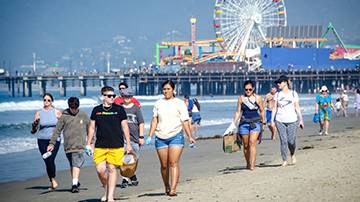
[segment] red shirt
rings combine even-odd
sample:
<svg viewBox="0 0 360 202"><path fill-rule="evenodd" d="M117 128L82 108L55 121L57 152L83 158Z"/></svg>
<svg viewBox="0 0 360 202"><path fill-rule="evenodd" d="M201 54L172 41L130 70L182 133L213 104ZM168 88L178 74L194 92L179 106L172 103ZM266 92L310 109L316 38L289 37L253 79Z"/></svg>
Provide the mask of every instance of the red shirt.
<svg viewBox="0 0 360 202"><path fill-rule="evenodd" d="M124 102L121 96L117 96L114 100L114 103L120 105L124 103ZM134 97L132 97L131 102L133 103L140 108L141 108L141 105L139 101Z"/></svg>

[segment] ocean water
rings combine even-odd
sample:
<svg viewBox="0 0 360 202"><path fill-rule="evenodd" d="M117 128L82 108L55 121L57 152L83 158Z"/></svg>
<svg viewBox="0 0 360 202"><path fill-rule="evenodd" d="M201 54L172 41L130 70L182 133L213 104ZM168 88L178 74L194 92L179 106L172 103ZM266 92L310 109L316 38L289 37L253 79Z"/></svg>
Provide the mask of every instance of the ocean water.
<svg viewBox="0 0 360 202"><path fill-rule="evenodd" d="M5 90L4 90L0 92L0 163L0 174L0 183L5 182L19 180L25 180L34 177L46 175L43 162L37 148L36 137L30 133L34 112L42 108L42 98L34 92L34 96L29 98L19 97L11 98ZM201 105L201 117L202 115L201 127L197 135L200 137L207 137L222 134L231 121L236 108L237 96L204 96L202 97L197 97ZM145 121L145 136L149 128L149 123L152 116L152 109L155 102L160 96L135 96L142 103L142 111ZM90 114L93 107L101 103L99 96L98 90L90 90L87 97L80 97L80 109ZM301 108L305 119L309 119L314 111L314 95L302 94L300 97ZM68 163L61 146L56 161L58 170L63 170L68 168ZM67 101L65 97L60 97L56 90L50 91L55 97L54 104L56 108L63 109L67 108ZM74 96L79 96L79 90L67 91L67 97ZM350 95L350 109L353 109L353 97ZM92 165L91 159L88 157L85 165ZM144 149L153 149L153 146L145 146ZM334 99L339 95L333 95Z"/></svg>

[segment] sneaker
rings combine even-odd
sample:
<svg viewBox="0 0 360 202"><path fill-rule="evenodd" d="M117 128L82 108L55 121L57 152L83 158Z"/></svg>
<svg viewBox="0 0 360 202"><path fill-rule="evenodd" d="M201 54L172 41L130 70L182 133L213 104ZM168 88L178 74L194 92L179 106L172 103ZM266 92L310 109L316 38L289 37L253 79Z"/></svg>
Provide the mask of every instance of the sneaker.
<svg viewBox="0 0 360 202"><path fill-rule="evenodd" d="M321 129L318 134L321 135L323 135L323 131Z"/></svg>
<svg viewBox="0 0 360 202"><path fill-rule="evenodd" d="M282 161L284 162L280 165L283 167L287 166L287 161Z"/></svg>
<svg viewBox="0 0 360 202"><path fill-rule="evenodd" d="M120 188L124 188L128 187L128 183L129 184L127 180L123 178L121 185L120 183Z"/></svg>
<svg viewBox="0 0 360 202"><path fill-rule="evenodd" d="M295 156L294 154L291 158L292 161L291 162L292 164L296 164L296 160L297 161Z"/></svg>
<svg viewBox="0 0 360 202"><path fill-rule="evenodd" d="M327 134L328 136L328 132L324 132L325 137Z"/></svg>
<svg viewBox="0 0 360 202"><path fill-rule="evenodd" d="M139 180L138 182L136 175L135 175L130 178L131 182L131 183L133 186L137 186L139 184Z"/></svg>
<svg viewBox="0 0 360 202"><path fill-rule="evenodd" d="M72 185L71 192L74 193L79 193L79 189L78 185Z"/></svg>

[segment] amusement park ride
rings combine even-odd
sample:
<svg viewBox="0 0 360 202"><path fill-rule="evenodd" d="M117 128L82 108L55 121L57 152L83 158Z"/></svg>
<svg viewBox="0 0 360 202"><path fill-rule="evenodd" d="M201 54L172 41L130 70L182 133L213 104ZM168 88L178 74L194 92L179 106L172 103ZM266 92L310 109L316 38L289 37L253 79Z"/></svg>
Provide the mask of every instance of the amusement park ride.
<svg viewBox="0 0 360 202"><path fill-rule="evenodd" d="M307 44L317 48L322 47L327 40L327 34L332 31L336 37L340 47L331 57L342 57L347 56L350 58L359 57L360 49L356 46L354 51L349 55L347 46L343 43L332 24L330 23L325 33L322 35L322 27L318 25L309 25L287 26L287 14L284 0L216 0L213 17L213 23L216 37L212 40L196 40L196 18L190 18L191 28L191 41L166 41L156 44L156 63L161 66L170 64L195 65L207 63L215 61L219 62L238 62L242 63L251 71L259 69L262 63L260 57L262 47L274 47L297 48L301 44ZM172 53L164 57L163 52L164 49L172 49Z"/></svg>

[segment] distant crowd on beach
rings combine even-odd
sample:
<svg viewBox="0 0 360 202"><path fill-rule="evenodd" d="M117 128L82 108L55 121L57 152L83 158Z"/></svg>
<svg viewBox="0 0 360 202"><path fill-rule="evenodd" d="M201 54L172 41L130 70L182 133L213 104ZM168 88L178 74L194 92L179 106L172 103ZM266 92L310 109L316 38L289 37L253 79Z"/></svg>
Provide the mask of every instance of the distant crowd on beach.
<svg viewBox="0 0 360 202"><path fill-rule="evenodd" d="M101 87L100 94L102 103L94 107L90 115L79 109L80 103L78 97L69 97L68 102L68 108L61 111L53 107L54 97L49 93L45 93L43 97L43 108L35 113L31 133L36 135L39 150L45 164L50 183L50 188L55 189L59 186L56 176L56 170L55 159L59 149L61 133L63 137L64 149L69 163L72 178L70 192L78 194L80 186L80 172L85 160L85 154L93 158L98 177L104 191L101 201L114 201L114 196L119 174L118 170L124 168L130 161L138 163L141 155L141 147L145 144L154 144L160 163L160 170L165 194L171 197L177 196L176 190L180 175L180 159L187 139L191 148L195 147L197 134L202 120L200 101L187 95L182 100L174 95L176 87L173 81L169 80L162 83L162 97L154 104L150 126L147 137L144 133L144 119L140 104L126 82L121 82L118 86L119 93L117 96L113 87L107 86ZM238 97L237 105L231 125L225 130L224 135L233 134L239 139L242 145L247 169L254 170L256 166L256 145L261 142L263 132L267 126L271 133L271 140L280 139L281 166L285 167L289 164L296 164L297 160L295 155L297 130L305 128L298 93L292 89L291 80L286 75L282 75L276 80L269 93L262 97L256 94L255 82L250 80L245 81L243 87L244 93ZM319 135L328 135L332 111L338 116L348 116L349 97L347 91L343 90L340 96L333 102L329 89L325 85L320 88L315 98L313 122L320 125ZM130 185L135 186L139 184L135 166L130 174L123 174L120 187L125 188ZM355 90L355 99L356 117L360 109L360 87Z"/></svg>

